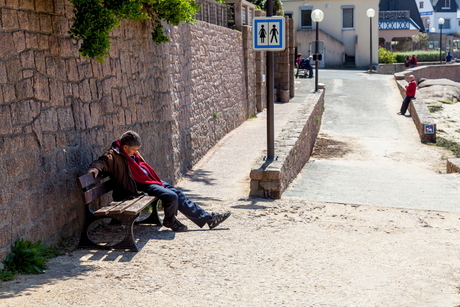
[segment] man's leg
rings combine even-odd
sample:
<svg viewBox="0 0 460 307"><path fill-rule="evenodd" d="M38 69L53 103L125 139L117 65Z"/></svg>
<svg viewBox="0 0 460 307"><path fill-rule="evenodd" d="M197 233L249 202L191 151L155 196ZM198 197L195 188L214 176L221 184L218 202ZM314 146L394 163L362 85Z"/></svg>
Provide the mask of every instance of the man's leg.
<svg viewBox="0 0 460 307"><path fill-rule="evenodd" d="M408 108L410 101L412 97L406 96L404 100L403 101L400 111L401 115L405 115L406 112Z"/></svg>
<svg viewBox="0 0 460 307"><path fill-rule="evenodd" d="M195 203L189 199L182 191L177 189L173 186L163 181L163 184L165 184L165 188L176 194L178 198L178 210L199 227L203 227L212 217L212 214L207 212Z"/></svg>
<svg viewBox="0 0 460 307"><path fill-rule="evenodd" d="M148 195L157 197L162 200L165 215L164 220L170 222L174 220L178 210L178 198L177 194L163 186L153 184L147 185L149 184L137 184L138 189L148 194Z"/></svg>
<svg viewBox="0 0 460 307"><path fill-rule="evenodd" d="M309 68L309 78L313 78L313 68L311 65Z"/></svg>

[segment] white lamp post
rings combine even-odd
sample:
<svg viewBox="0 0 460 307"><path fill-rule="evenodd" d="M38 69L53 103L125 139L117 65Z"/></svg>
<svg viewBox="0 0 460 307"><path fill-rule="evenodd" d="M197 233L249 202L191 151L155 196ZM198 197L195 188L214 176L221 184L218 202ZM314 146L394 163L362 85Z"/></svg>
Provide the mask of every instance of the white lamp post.
<svg viewBox="0 0 460 307"><path fill-rule="evenodd" d="M439 60L441 64L442 62L442 27L445 21L444 18L439 18L438 21L439 26L440 30L440 43L439 45L440 49Z"/></svg>
<svg viewBox="0 0 460 307"><path fill-rule="evenodd" d="M319 56L319 28L319 23L323 20L324 16L324 14L320 9L316 9L312 12L311 16L312 20L316 23L316 32L315 53L315 61L316 65L315 70L315 92L319 91L318 90L318 76Z"/></svg>
<svg viewBox="0 0 460 307"><path fill-rule="evenodd" d="M372 19L375 15L375 10L371 8L369 9L368 9L366 13L370 20L370 60L369 71L371 74L372 70Z"/></svg>

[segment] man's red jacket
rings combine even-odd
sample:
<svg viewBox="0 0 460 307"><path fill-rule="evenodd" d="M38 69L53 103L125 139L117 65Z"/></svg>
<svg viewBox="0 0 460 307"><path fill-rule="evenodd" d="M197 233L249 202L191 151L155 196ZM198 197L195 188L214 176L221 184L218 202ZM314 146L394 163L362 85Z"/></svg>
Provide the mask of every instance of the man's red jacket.
<svg viewBox="0 0 460 307"><path fill-rule="evenodd" d="M417 84L415 80L413 80L405 87L406 89L406 96L413 97L415 97L416 92Z"/></svg>

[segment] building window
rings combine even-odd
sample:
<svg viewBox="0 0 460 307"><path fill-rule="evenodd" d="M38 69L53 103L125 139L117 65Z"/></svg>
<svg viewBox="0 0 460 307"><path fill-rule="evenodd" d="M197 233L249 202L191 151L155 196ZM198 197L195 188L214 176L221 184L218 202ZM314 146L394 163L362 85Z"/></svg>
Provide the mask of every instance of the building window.
<svg viewBox="0 0 460 307"><path fill-rule="evenodd" d="M450 9L451 5L450 0L443 0L442 3L442 8L445 9Z"/></svg>
<svg viewBox="0 0 460 307"><path fill-rule="evenodd" d="M445 19L445 21L443 25L442 24L442 29L451 29L451 20L449 19Z"/></svg>
<svg viewBox="0 0 460 307"><path fill-rule="evenodd" d="M419 8L422 9L424 8L424 3L422 0L419 4Z"/></svg>
<svg viewBox="0 0 460 307"><path fill-rule="evenodd" d="M346 29L354 28L354 8L352 7L342 7L343 15L343 28Z"/></svg>
<svg viewBox="0 0 460 307"><path fill-rule="evenodd" d="M300 15L301 28L312 28L312 21L311 17L312 11L312 7L301 7L300 10Z"/></svg>

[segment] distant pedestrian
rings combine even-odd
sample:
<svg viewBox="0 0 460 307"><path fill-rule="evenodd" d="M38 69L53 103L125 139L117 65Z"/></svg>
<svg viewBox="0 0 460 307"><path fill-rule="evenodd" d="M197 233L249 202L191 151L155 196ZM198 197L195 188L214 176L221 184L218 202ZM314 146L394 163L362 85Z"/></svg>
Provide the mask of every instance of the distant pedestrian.
<svg viewBox="0 0 460 307"><path fill-rule="evenodd" d="M298 77L298 76L300 69L300 64L302 60L302 55L303 54L299 53L298 52L297 57L295 61L295 66L297 69L295 76L297 79Z"/></svg>
<svg viewBox="0 0 460 307"><path fill-rule="evenodd" d="M415 54L413 55L412 56L410 60L410 67L413 68L417 66L418 66L418 61Z"/></svg>
<svg viewBox="0 0 460 307"><path fill-rule="evenodd" d="M310 56L307 58L302 60L300 66L301 64L301 68L309 71L308 76L308 78L313 78L313 68L311 64L313 58L314 57ZM304 76L306 77L306 70Z"/></svg>
<svg viewBox="0 0 460 307"><path fill-rule="evenodd" d="M405 86L406 90L406 95L405 99L404 99L401 107L400 112L396 113L399 115L405 115L406 112L408 108L410 101L415 97L417 85L414 75L410 75L409 78L409 84Z"/></svg>
<svg viewBox="0 0 460 307"><path fill-rule="evenodd" d="M410 66L410 62L411 58L408 56L406 56L405 61L405 67L409 68Z"/></svg>
<svg viewBox="0 0 460 307"><path fill-rule="evenodd" d="M453 57L449 51L445 58L446 64L450 63L451 62Z"/></svg>

